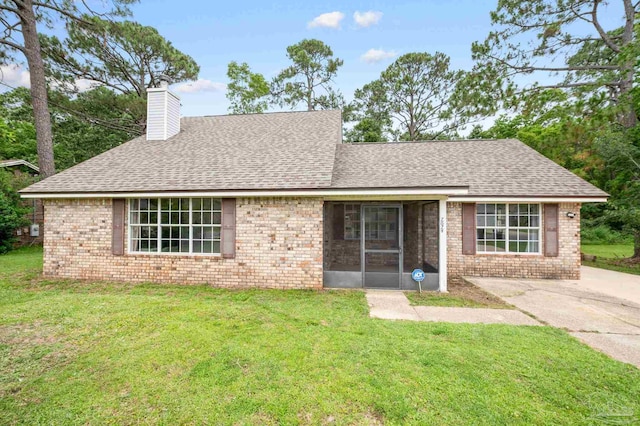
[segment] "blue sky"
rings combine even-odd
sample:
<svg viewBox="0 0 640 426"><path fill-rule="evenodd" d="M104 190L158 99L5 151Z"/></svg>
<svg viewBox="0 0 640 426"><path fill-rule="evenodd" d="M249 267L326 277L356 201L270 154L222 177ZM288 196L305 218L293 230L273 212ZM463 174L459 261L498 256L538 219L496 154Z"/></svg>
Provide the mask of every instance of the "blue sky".
<svg viewBox="0 0 640 426"><path fill-rule="evenodd" d="M470 46L473 41L484 39L490 29L489 13L494 7L493 2L473 0L389 1L344 2L334 1L307 2L303 1L280 1L276 2L245 0L230 2L204 1L183 1L184 7L176 7L176 2L169 0L143 1L133 7L134 18L143 24L154 26L179 49L192 56L201 66L200 78L216 83L226 83L226 65L231 61L248 62L254 71L260 72L269 78L287 66L286 47L305 38L318 38L332 47L335 56L344 60L344 65L339 71L336 84L349 100L354 90L376 78L394 59L390 57L376 62L366 62L361 58L370 48L397 55L414 51L443 52L449 55L454 68L471 68ZM218 84L200 84L205 90L181 94L184 115L226 114L228 103ZM308 25L318 16L338 11L344 16L335 27ZM359 26L354 19L354 12L378 12L363 16L359 22L370 26ZM326 25L335 24L335 19L321 20Z"/></svg>
<svg viewBox="0 0 640 426"><path fill-rule="evenodd" d="M305 38L316 38L322 40L332 48L335 56L344 60L344 65L339 71L335 83L349 102L354 90L375 79L400 54L420 51L432 53L439 51L451 56L451 66L456 69L470 69L472 65L470 48L473 41L484 40L491 29L489 12L495 8L497 1L479 0L436 0L317 1L313 2L285 0L274 1L242 0L220 2L203 0L143 0L132 6L133 20L154 27L180 50L192 56L201 67L200 81L186 85L173 85L182 98L182 113L186 116L225 114L229 105L224 92L227 65L230 61L247 62L254 71L262 73L269 79L287 66L286 47ZM0 65L4 81L13 85L28 85L28 75L23 66ZM600 18L606 30L620 26L622 13L617 5L602 10ZM362 56L375 49L369 60Z"/></svg>

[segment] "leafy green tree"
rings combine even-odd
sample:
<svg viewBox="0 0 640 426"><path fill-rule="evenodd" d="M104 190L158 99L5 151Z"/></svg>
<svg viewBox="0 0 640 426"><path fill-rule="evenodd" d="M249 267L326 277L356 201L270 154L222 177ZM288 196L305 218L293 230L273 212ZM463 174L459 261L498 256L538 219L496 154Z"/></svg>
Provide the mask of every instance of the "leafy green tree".
<svg viewBox="0 0 640 426"><path fill-rule="evenodd" d="M268 98L270 91L270 85L262 74L252 72L247 63L239 64L233 60L228 66L227 76L230 81L227 87L227 97L231 104L229 111L234 114L262 113L266 111L269 105Z"/></svg>
<svg viewBox="0 0 640 426"><path fill-rule="evenodd" d="M136 96L139 100L129 97L133 105L128 114L135 114L140 133L144 132L146 125L146 109L140 107L145 105L147 87L157 87L159 75L165 75L175 82L198 79L199 67L193 59L176 48L154 28L130 21L115 21L98 17L85 16L82 21L70 21L67 25L68 37L63 41L54 36L40 36L48 73L57 80L65 82L76 91L74 82L80 79L88 80L93 84L106 87L117 93Z"/></svg>
<svg viewBox="0 0 640 426"><path fill-rule="evenodd" d="M635 93L634 86L638 54L638 27L634 28L640 4L631 0L615 0L611 2L621 6L623 27L608 31L601 26L600 15L604 2L599 0L502 0L490 15L494 28L484 42L475 42L472 47L473 56L477 63L471 80L481 84L472 96L478 95L478 102L487 108L512 107L535 98L535 94L544 89L554 88L563 90L582 99L590 99L585 106L592 107L605 101L610 106L615 108L619 123L628 128L634 127L637 121ZM527 88L517 88L515 78L523 75L539 82L543 73L551 83L534 84Z"/></svg>
<svg viewBox="0 0 640 426"><path fill-rule="evenodd" d="M28 222L25 216L28 213L29 209L25 207L17 191L20 188L16 188L14 180L11 173L4 170L0 170L0 254L6 253L12 249L15 238L15 230L22 226L25 226Z"/></svg>
<svg viewBox="0 0 640 426"><path fill-rule="evenodd" d="M393 132L391 115L388 110L388 103L387 94L381 80L376 80L365 85L354 92L354 100L349 106L343 114L345 122L357 122L352 128L345 132L345 137L348 142L387 142Z"/></svg>
<svg viewBox="0 0 640 426"><path fill-rule="evenodd" d="M68 97L63 93L55 93L51 96L59 106L53 107L57 118L54 123L54 148L59 169L65 169L95 156L117 146L130 139L141 134L138 125L138 117L144 114L145 102L135 94L118 94L104 86L80 93L74 97Z"/></svg>
<svg viewBox="0 0 640 426"><path fill-rule="evenodd" d="M135 95L126 95L118 94L105 87L98 87L72 97L63 92L50 92L49 97L52 102L54 145L57 166L60 171L114 147L139 134L135 119L136 114L130 114L129 110L137 106L144 109L144 103L138 105L140 99ZM0 158L19 158L34 162L37 157L33 116L28 89L20 88L0 95L0 135Z"/></svg>
<svg viewBox="0 0 640 426"><path fill-rule="evenodd" d="M300 103L304 103L308 111L320 109L330 109L339 108L344 102L341 94L333 88L333 80L337 74L338 69L343 65L343 60L333 57L333 50L320 40L312 39L305 39L298 43L287 47L287 57L291 60L292 64L277 75L272 82L271 91L274 101L281 106L288 106L295 109Z"/></svg>
<svg viewBox="0 0 640 426"><path fill-rule="evenodd" d="M440 138L444 135L454 132L467 123L467 117L460 105L452 101L456 86L465 74L461 71L451 70L449 66L450 60L448 56L437 51L434 55L427 53L409 53L400 57L383 72L378 80L368 84L355 92L354 109L356 119L361 121L365 119L378 124L389 134L395 134L397 138L413 141L427 138L432 139ZM394 123L398 127L393 129Z"/></svg>
<svg viewBox="0 0 640 426"><path fill-rule="evenodd" d="M613 198L604 214L604 219L610 222L617 222L622 225L623 230L630 232L634 238L634 259L640 259L640 125L630 129L620 126L597 138L595 145L598 152L606 162L606 169L611 173L603 188L612 194Z"/></svg>
<svg viewBox="0 0 640 426"><path fill-rule="evenodd" d="M33 163L37 162L37 146L35 128L32 122L11 119L5 115L0 118L0 159L23 159Z"/></svg>
<svg viewBox="0 0 640 426"><path fill-rule="evenodd" d="M14 59L15 54L23 55L29 68L31 97L37 138L38 162L43 177L47 177L55 173L53 146L53 139L47 93L47 83L45 75L45 68L42 56L38 25L46 25L51 26L55 20L61 20L67 22L84 20L83 16L99 14L106 17L117 15L124 15L128 13L126 6L136 0L111 0L112 10L94 11L85 1L79 2L68 0L5 0L0 5L0 27L3 31L3 35L0 39L0 60L7 62Z"/></svg>

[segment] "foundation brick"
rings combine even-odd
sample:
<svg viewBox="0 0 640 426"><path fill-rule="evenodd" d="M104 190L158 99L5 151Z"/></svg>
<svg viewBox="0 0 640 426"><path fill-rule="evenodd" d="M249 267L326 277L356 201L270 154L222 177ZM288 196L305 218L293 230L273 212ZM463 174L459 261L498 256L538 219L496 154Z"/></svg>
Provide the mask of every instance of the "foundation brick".
<svg viewBox="0 0 640 426"><path fill-rule="evenodd" d="M580 203L559 203L559 253L557 257L546 257L542 255L488 254L462 255L462 203L449 202L447 211L448 274L453 278L464 276L563 279L579 279L581 262L580 253ZM566 216L566 212L573 212L577 215L572 219Z"/></svg>
<svg viewBox="0 0 640 426"><path fill-rule="evenodd" d="M232 260L213 255L129 254L114 257L111 253L112 213L112 199L45 200L44 275L76 279L195 284L208 284L214 287L300 289L322 289L322 233L323 227L322 200L318 198L237 198L236 203L236 256Z"/></svg>

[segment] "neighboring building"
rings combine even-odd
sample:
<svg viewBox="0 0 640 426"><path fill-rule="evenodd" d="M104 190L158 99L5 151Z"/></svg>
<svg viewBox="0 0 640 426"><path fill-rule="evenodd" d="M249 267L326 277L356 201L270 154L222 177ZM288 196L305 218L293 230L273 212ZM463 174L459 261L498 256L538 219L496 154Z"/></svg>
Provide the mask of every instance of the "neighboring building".
<svg viewBox="0 0 640 426"><path fill-rule="evenodd" d="M16 230L16 246L22 246L36 244L42 244L43 240L43 235L42 231L44 220L44 209L41 200L37 199L27 200L27 206L30 207L30 212L27 216L30 226L21 227ZM10 170L18 180L25 176L37 176L39 173L39 168L26 160L14 159L8 160L0 160L0 169Z"/></svg>
<svg viewBox="0 0 640 426"><path fill-rule="evenodd" d="M341 111L327 111L179 118L179 100L165 86L149 90L147 134L22 190L23 197L45 199L44 274L48 276L139 282L207 283L219 287L304 288L347 287L416 288L409 275L415 267L427 271L426 288L446 290L447 278L467 275L544 278L578 278L580 262L580 203L605 201L608 195L516 140L478 140L375 144L343 144Z"/></svg>

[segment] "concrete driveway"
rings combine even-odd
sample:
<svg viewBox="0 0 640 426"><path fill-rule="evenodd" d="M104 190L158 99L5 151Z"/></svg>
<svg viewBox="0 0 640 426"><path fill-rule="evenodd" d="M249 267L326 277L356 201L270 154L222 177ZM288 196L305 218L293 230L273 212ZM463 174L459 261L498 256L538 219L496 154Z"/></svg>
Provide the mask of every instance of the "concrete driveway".
<svg viewBox="0 0 640 426"><path fill-rule="evenodd" d="M483 278L473 277L466 279L487 291L496 295L523 311L533 315L549 325L568 330L571 334L592 347L605 353L618 360L640 366L640 276L587 267L581 267L582 279L577 281L563 280L544 280Z"/></svg>

